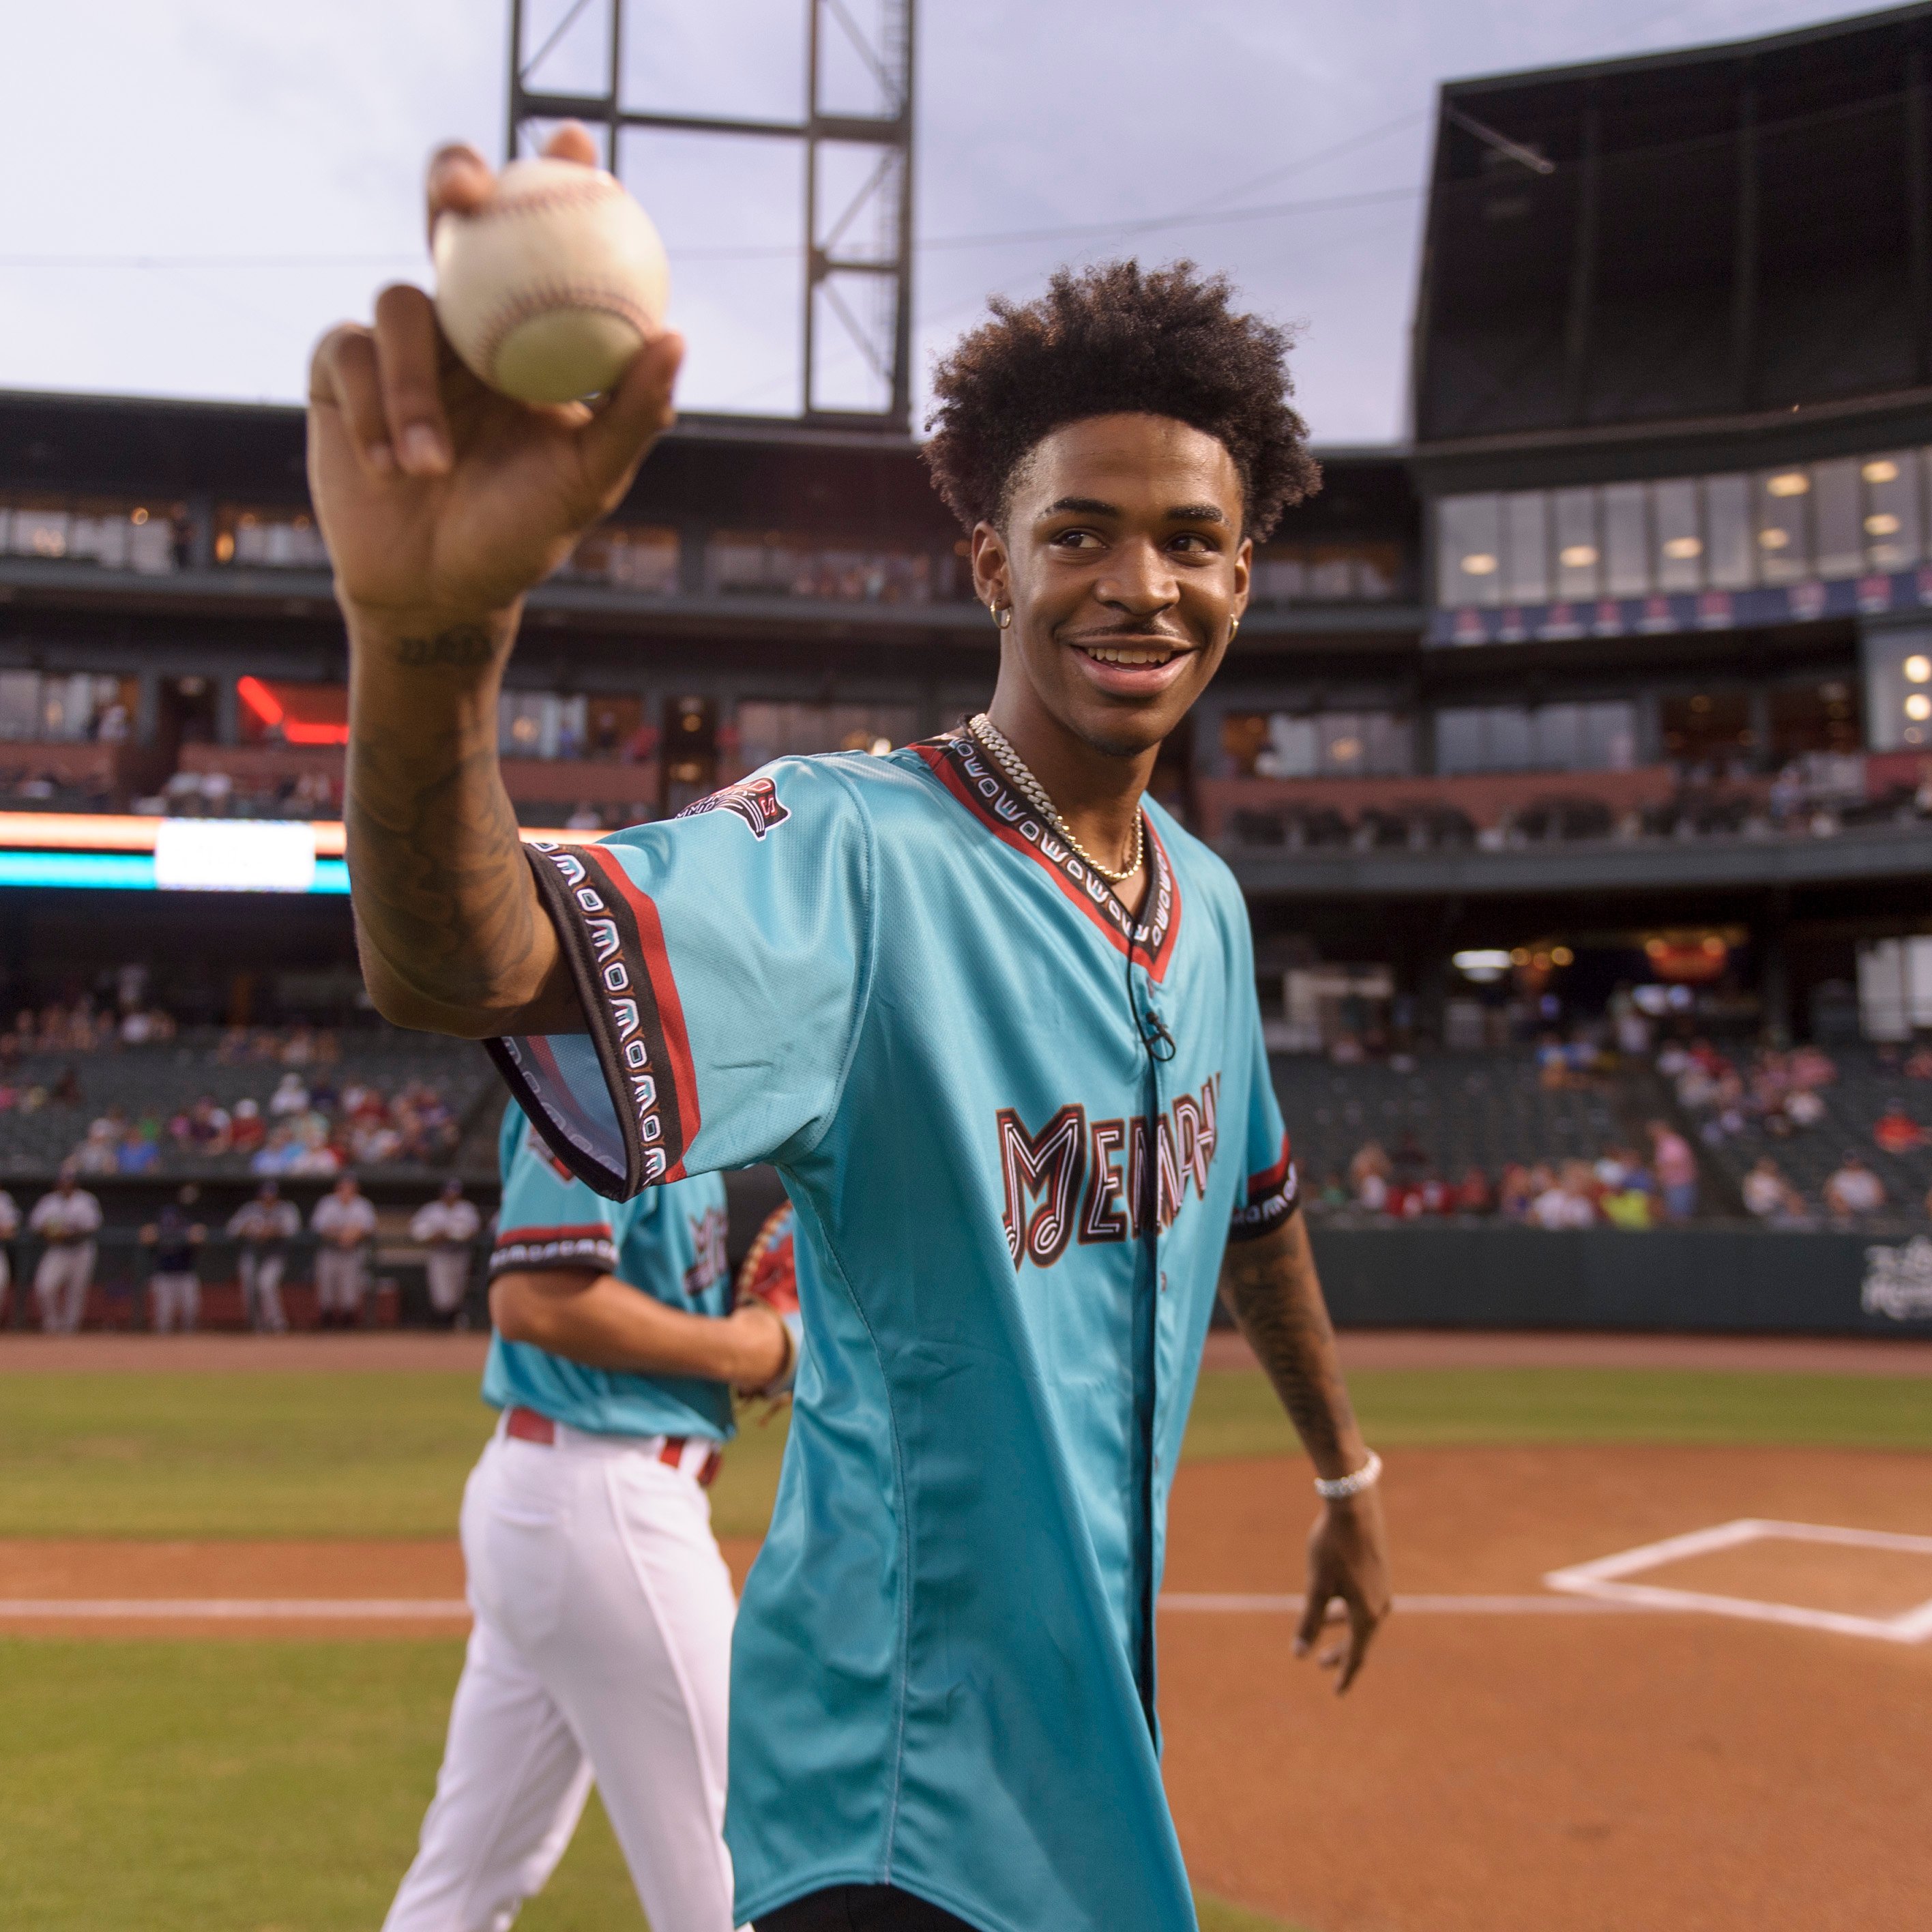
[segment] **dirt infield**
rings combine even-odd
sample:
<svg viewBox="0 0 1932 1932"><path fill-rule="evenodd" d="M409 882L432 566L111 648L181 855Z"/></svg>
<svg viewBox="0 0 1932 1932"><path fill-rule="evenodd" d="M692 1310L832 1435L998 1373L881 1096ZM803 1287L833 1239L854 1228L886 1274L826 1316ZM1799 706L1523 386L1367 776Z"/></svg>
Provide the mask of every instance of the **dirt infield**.
<svg viewBox="0 0 1932 1932"><path fill-rule="evenodd" d="M1365 1330L1344 1331L1340 1339L1346 1366L1353 1370L1543 1367L1671 1369L1932 1377L1932 1340L1876 1339ZM13 1330L0 1334L0 1372L314 1370L481 1370L488 1335L412 1331L340 1334L154 1336L103 1334L56 1337ZM1254 1368L1255 1358L1238 1334L1218 1330L1208 1337L1203 1366L1209 1370Z"/></svg>
<svg viewBox="0 0 1932 1932"><path fill-rule="evenodd" d="M1312 1510L1304 1466L1287 1459L1190 1463L1178 1477L1162 1651L1168 1782L1196 1882L1205 1889L1325 1932L1859 1932L1918 1923L1932 1877L1932 1646L1580 1601L1547 1590L1545 1574L1746 1517L1932 1538L1932 1458L1881 1451L1570 1447L1412 1449L1391 1456L1387 1496L1405 1601L1355 1693L1338 1703L1312 1666L1290 1657L1300 1538ZM371 1636L460 1629L460 1557L440 1541L0 1544L0 1599L114 1604L121 1600L355 1599L354 1630ZM1932 1598L1932 1551L1847 1550L1768 1540L1654 1568L1647 1581L1880 1618ZM21 1618L9 1612L0 1629L345 1635L351 1620ZM385 1617L395 1599L413 1599L431 1615ZM735 1541L727 1551L740 1576L754 1546Z"/></svg>

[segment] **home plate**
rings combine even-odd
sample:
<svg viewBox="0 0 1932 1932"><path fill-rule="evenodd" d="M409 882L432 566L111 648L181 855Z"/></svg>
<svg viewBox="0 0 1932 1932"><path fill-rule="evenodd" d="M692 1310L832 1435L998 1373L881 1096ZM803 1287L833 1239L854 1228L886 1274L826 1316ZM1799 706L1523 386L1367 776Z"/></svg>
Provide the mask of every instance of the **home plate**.
<svg viewBox="0 0 1932 1932"><path fill-rule="evenodd" d="M1543 1580L1550 1589L1580 1599L1635 1608L1712 1614L1897 1643L1917 1644L1932 1637L1932 1537L1757 1519L1741 1519L1548 1573ZM1676 1580L1657 1580L1657 1573L1667 1571Z"/></svg>

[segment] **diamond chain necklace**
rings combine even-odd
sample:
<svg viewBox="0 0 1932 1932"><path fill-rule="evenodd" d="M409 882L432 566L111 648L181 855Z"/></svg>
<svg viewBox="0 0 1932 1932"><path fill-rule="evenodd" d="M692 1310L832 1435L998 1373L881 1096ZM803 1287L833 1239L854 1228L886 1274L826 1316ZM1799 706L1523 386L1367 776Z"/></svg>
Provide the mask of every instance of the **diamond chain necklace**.
<svg viewBox="0 0 1932 1932"><path fill-rule="evenodd" d="M968 720L968 730L993 757L1010 781L1040 813L1082 860L1111 884L1118 885L1141 869L1144 848L1144 814L1136 808L1132 847L1124 868L1115 871L1096 859L1078 840L1034 775L983 711Z"/></svg>

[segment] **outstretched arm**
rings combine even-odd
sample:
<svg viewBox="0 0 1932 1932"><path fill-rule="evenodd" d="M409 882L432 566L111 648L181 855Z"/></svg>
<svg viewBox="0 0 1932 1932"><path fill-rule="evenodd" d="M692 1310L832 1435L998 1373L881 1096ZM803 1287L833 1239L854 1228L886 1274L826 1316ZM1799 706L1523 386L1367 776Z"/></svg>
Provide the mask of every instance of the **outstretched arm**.
<svg viewBox="0 0 1932 1932"><path fill-rule="evenodd" d="M780 1317L761 1304L748 1303L721 1319L668 1307L608 1275L576 1268L506 1272L492 1282L489 1298L493 1323L505 1340L532 1343L550 1352L592 1366L647 1374L690 1376L720 1381L748 1390L761 1390L781 1378L789 1360L791 1342Z"/></svg>
<svg viewBox="0 0 1932 1932"><path fill-rule="evenodd" d="M620 502L651 442L671 420L670 396L682 344L669 334L647 344L614 392L598 406L530 406L494 394L469 374L440 333L430 298L419 289L394 286L378 298L374 328L344 324L317 346L310 374L308 466L312 497L331 556L349 638L350 725L345 812L349 865L365 979L377 1008L396 1024L465 1036L581 1028L553 930L539 906L496 762L497 697L526 592L566 558L584 531ZM478 206L492 190L490 170L472 149L439 153L428 173L429 218ZM588 165L595 152L584 130L571 124L552 137L548 152Z"/></svg>
<svg viewBox="0 0 1932 1932"><path fill-rule="evenodd" d="M1298 1213L1272 1233L1252 1241L1229 1244L1219 1284L1222 1298L1255 1352L1322 1478L1333 1480L1354 1474L1370 1460L1347 1393L1304 1220ZM1350 1630L1346 1642L1322 1656L1323 1667L1337 1670L1337 1691L1346 1690L1362 1666L1371 1640L1391 1604L1379 1490L1372 1484L1348 1498L1324 1502L1309 1538L1307 1600L1295 1646L1298 1656L1307 1652L1336 1598L1345 1606Z"/></svg>

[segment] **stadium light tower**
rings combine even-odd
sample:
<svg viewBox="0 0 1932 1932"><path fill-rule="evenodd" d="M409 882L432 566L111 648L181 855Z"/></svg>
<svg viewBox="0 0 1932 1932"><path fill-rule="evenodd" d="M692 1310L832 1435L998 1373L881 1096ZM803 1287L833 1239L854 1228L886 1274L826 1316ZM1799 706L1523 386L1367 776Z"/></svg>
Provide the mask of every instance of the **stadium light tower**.
<svg viewBox="0 0 1932 1932"><path fill-rule="evenodd" d="M575 118L601 134L607 165L619 173L623 134L632 129L715 136L729 142L790 142L802 149L804 191L800 245L805 256L801 363L802 413L808 420L903 430L910 427L914 0L789 0L802 8L803 110L796 118L661 111L634 106L626 54L654 44L645 16L664 0L512 0L507 154L533 152L545 124ZM542 77L566 42L575 44L567 79L547 86ZM866 399L852 406L853 382L836 374L857 355Z"/></svg>

